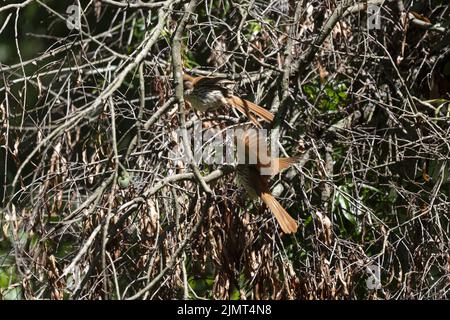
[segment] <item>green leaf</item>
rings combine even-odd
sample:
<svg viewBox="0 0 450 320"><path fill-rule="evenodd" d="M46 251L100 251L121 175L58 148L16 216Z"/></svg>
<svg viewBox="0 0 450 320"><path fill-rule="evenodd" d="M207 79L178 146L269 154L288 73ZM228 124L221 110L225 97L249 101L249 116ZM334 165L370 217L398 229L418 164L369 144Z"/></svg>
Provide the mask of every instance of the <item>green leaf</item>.
<svg viewBox="0 0 450 320"><path fill-rule="evenodd" d="M355 216L352 214L351 209L350 202L349 202L347 197L344 193L344 192L348 194L346 186L343 186L339 187L337 192L336 199L341 210L340 210L345 218L354 225L358 224L357 223Z"/></svg>

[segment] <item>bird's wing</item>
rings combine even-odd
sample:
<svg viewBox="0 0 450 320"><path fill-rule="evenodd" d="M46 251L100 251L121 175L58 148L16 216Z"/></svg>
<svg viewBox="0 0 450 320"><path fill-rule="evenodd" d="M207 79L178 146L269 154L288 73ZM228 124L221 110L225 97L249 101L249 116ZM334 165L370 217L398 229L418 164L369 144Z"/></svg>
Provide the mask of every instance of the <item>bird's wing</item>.
<svg viewBox="0 0 450 320"><path fill-rule="evenodd" d="M282 158L278 158L274 160L271 170L272 170L271 174L272 176L277 174L283 170L288 168L299 161L300 157L286 157Z"/></svg>
<svg viewBox="0 0 450 320"><path fill-rule="evenodd" d="M252 164L256 164L258 167L265 166L270 166L269 148L267 142L267 136L263 135L261 130L258 130L253 128L249 128L244 131L241 139L245 147L245 151L247 154L247 158L254 159L256 160L256 163L253 162Z"/></svg>
<svg viewBox="0 0 450 320"><path fill-rule="evenodd" d="M257 159L257 166L260 170L263 175L273 176L284 170L288 168L299 161L300 157L293 157L271 158L271 154L270 152L268 143L266 141L266 137L262 135L260 131L251 128L246 130L242 136L242 140L245 146L245 150L249 155L253 156L253 159ZM264 168L264 172L261 170Z"/></svg>
<svg viewBox="0 0 450 320"><path fill-rule="evenodd" d="M193 84L197 87L209 88L211 90L220 90L226 98L227 97L232 96L235 83L234 81L221 77L197 77L195 83Z"/></svg>

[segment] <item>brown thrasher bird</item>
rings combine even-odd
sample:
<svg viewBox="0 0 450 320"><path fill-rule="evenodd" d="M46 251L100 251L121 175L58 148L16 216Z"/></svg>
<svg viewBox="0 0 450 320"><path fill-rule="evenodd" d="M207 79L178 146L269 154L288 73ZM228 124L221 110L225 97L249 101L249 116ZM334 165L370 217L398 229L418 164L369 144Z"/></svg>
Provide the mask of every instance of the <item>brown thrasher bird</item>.
<svg viewBox="0 0 450 320"><path fill-rule="evenodd" d="M237 143L242 142L245 155L241 157L238 149L238 164L236 168L236 177L239 184L243 186L251 198L260 198L271 211L280 225L283 232L287 234L296 232L298 226L296 220L292 218L270 192L269 183L270 177L289 167L298 160L298 157L280 158L271 158L268 154L266 144L260 140L263 138L254 130L249 130L236 139L241 139Z"/></svg>
<svg viewBox="0 0 450 320"><path fill-rule="evenodd" d="M184 97L194 109L202 112L214 110L226 106L230 106L235 108L249 118L257 127L261 127L261 125L254 115L261 117L264 121L272 122L274 118L273 114L267 110L251 102L233 95L233 90L234 82L222 77L193 77L184 73L183 77L184 91Z"/></svg>

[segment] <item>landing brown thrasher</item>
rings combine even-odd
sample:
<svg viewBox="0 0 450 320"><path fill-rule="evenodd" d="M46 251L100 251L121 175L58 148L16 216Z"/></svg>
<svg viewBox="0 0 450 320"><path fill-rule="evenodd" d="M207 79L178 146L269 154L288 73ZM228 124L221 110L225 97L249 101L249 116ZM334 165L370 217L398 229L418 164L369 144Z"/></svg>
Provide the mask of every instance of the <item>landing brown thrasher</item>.
<svg viewBox="0 0 450 320"><path fill-rule="evenodd" d="M240 160L236 168L237 176L236 176L238 183L242 185L251 198L260 198L271 211L280 225L283 232L287 234L296 232L298 226L296 220L292 218L270 192L269 183L270 177L289 167L299 159L297 157L281 158L272 158L268 156L268 152L258 149L264 144L260 142L261 137L253 129L244 133L241 137L245 150L245 161ZM268 169L270 166L270 170L262 170L263 168ZM250 158L257 160L252 162Z"/></svg>
<svg viewBox="0 0 450 320"><path fill-rule="evenodd" d="M273 121L274 115L267 110L249 101L240 98L234 95L232 90L233 88L234 82L222 77L193 77L184 73L183 77L184 91L185 98L194 109L203 112L217 109L221 107L228 106L234 107L239 111L247 116L257 127L261 127L261 125L254 115L260 117L264 120L269 122Z"/></svg>

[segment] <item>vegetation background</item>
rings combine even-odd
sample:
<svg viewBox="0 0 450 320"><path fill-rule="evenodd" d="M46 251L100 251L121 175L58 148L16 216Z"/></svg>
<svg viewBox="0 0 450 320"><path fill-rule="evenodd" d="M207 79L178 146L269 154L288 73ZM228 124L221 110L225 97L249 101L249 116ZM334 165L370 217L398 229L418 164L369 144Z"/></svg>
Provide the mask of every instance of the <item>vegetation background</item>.
<svg viewBox="0 0 450 320"><path fill-rule="evenodd" d="M277 0L120 1L116 0L65 1L19 0L0 2L0 296L5 299L435 299L449 298L450 282L450 10L448 0L389 1ZM220 75L236 80L236 93L277 113L275 121L267 127L281 136L280 145L287 154L301 156L300 163L272 180L273 193L301 225L296 235L282 235L270 213L257 202L246 199L234 180L233 168L216 165L190 165L174 158L173 151L181 148L178 131L184 115L189 128L197 115L178 107L174 88L179 82L180 64L193 75ZM199 114L206 124L216 120L230 125L247 120L232 112L227 117ZM367 4L379 7L379 26L373 26L376 17ZM202 178L191 173L198 168Z"/></svg>

